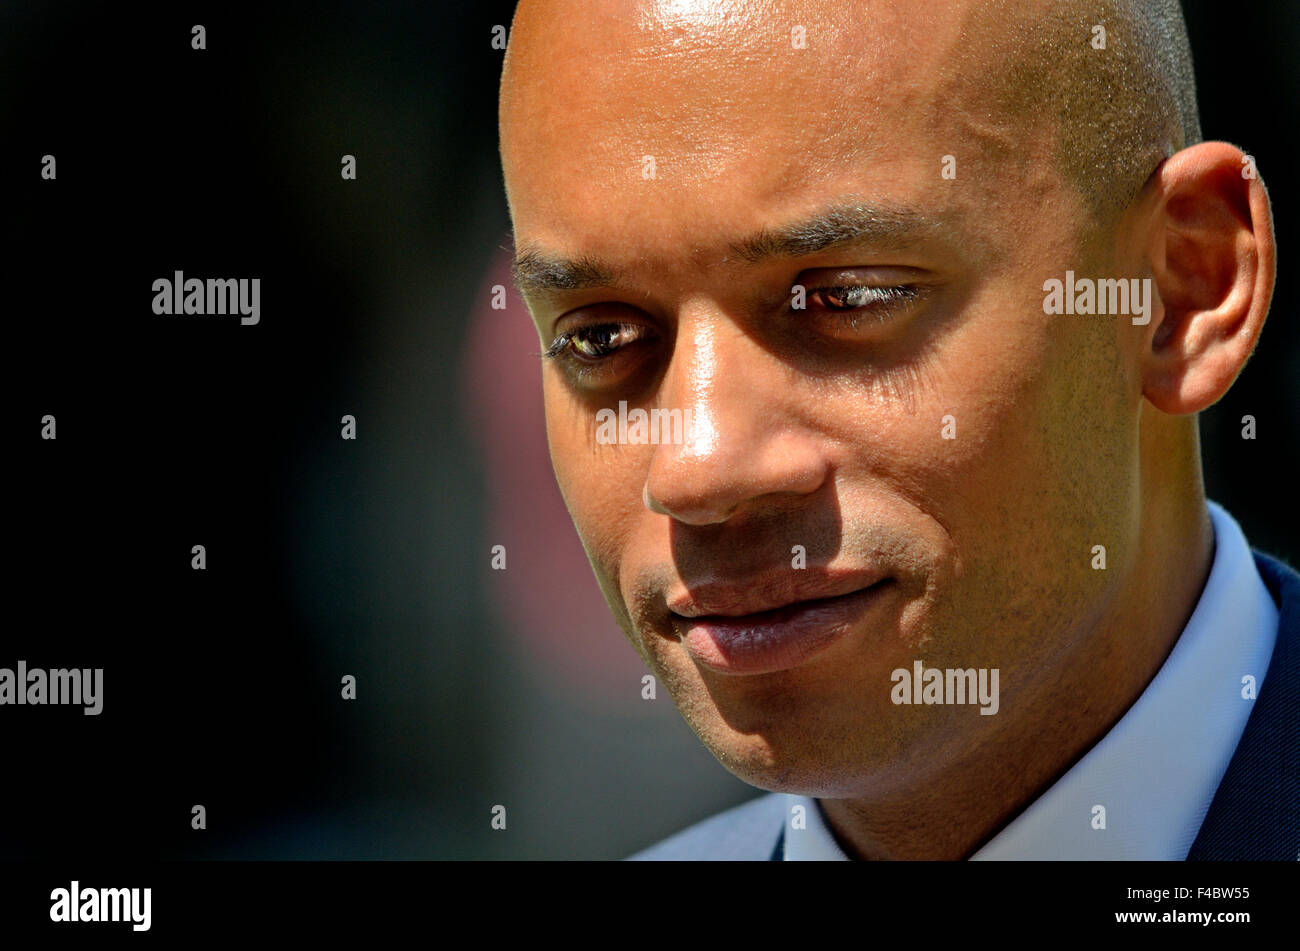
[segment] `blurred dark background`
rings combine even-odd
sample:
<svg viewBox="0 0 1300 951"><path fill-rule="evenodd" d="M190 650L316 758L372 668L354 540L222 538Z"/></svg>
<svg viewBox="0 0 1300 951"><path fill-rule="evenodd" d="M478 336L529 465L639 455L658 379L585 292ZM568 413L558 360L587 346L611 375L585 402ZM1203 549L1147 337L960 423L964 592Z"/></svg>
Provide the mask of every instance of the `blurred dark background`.
<svg viewBox="0 0 1300 951"><path fill-rule="evenodd" d="M535 336L512 288L507 311L489 309L490 287L507 283L508 222L496 152L496 95L502 52L491 47L493 26L509 26L513 3L330 3L113 5L8 1L0 9L0 150L4 187L6 406L11 551L0 667L104 667L104 713L53 707L0 708L0 857L405 858L617 858L757 791L732 778L697 742L667 697L641 699L642 666L609 617L553 483L542 429ZM1208 493L1237 517L1253 545L1300 565L1293 497L1300 432L1299 300L1288 270L1300 227L1296 175L1300 16L1293 0L1231 4L1188 2L1204 137L1231 141L1255 156L1275 206L1281 275L1261 345L1231 393L1201 419ZM154 317L151 282L178 269L194 277L261 277L261 324L245 328L233 317ZM39 420L57 416L58 440L41 441ZM40 180L42 155L56 155L57 181ZM342 155L357 156L357 181L340 179ZM207 546L207 570L190 569L192 545ZM207 28L207 50L191 50L191 25ZM358 439L340 439L342 415L356 416ZM206 806L207 830L190 829L192 805ZM506 546L507 570L490 569L490 549ZM357 677L357 700L342 700L340 679ZM1245 414L1257 418L1257 439L1239 438ZM496 804L506 806L506 830L489 824Z"/></svg>

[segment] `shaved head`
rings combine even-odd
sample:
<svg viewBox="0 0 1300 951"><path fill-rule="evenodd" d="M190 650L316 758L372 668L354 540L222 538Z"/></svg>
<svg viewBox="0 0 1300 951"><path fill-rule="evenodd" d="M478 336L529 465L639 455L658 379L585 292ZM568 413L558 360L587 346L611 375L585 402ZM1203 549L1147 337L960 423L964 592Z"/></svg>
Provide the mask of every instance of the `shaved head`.
<svg viewBox="0 0 1300 951"><path fill-rule="evenodd" d="M1052 120L1056 130L1055 162L1097 218L1106 219L1120 211L1133 199L1159 161L1201 139L1190 48L1179 0L990 0L975 5L947 4L941 13L956 25L960 40L949 49L973 70L967 81L988 88L991 112L1026 121ZM793 24L806 28L809 48L819 54L837 43L866 48L878 43L882 22L906 31L925 32L932 13L913 10L907 21L897 22L885 3L683 2L605 0L584 8L582 22L573 24L595 44L613 41L597 23L635 25L640 43L627 51L629 68L659 60L666 65L691 55L682 35L691 30L704 45L728 45L735 56L778 57L791 48L787 33ZM514 59L563 55L563 20L573 15L568 3L537 0L519 4L502 78L502 107L514 100ZM845 61L842 48L833 55L839 68ZM888 37L906 46L907 33ZM592 77L595 89L602 85L601 77ZM836 120L852 124L851 114ZM515 56L517 46L529 48Z"/></svg>
<svg viewBox="0 0 1300 951"><path fill-rule="evenodd" d="M1045 2L1029 6L1013 0L996 0L980 7L978 36L997 47L1005 43L1000 91L1005 108L1025 116L1051 116L1059 129L1058 165L1100 218L1111 216L1130 204L1158 162L1201 139L1190 48L1178 0L1098 0L1094 2ZM1015 29L997 26L1016 22Z"/></svg>

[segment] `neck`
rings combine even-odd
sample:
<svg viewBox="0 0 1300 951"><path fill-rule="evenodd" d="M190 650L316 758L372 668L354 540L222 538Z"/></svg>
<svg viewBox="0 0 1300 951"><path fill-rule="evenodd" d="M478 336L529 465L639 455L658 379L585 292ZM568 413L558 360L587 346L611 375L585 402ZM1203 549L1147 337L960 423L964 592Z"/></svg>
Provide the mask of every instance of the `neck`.
<svg viewBox="0 0 1300 951"><path fill-rule="evenodd" d="M1202 485L1196 417L1163 417L1143 403L1140 510L1137 520L1136 554L1127 581L1086 640L1086 662L1068 665L1074 679L1062 681L1043 702L1026 705L1030 714L1009 722L999 733L926 776L923 783L882 798L820 800L830 826L847 854L864 859L962 859L968 857L1046 790L1117 723L1150 683L1171 651L1198 602L1213 560L1214 538ZM1079 714L1061 718L1061 709L1077 710Z"/></svg>

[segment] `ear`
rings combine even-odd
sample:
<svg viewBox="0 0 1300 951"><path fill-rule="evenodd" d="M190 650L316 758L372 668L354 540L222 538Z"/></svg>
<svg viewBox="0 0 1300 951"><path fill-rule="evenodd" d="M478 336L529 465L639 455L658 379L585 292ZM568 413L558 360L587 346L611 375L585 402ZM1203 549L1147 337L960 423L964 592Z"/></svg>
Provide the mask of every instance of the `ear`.
<svg viewBox="0 0 1300 951"><path fill-rule="evenodd" d="M1223 142L1206 142L1185 149L1165 160L1153 175L1155 218L1151 231L1150 262L1162 313L1147 329L1141 363L1143 395L1160 411L1173 415L1192 414L1208 408L1226 393L1254 349L1266 317L1275 281L1275 246L1270 201L1254 164L1240 149Z"/></svg>

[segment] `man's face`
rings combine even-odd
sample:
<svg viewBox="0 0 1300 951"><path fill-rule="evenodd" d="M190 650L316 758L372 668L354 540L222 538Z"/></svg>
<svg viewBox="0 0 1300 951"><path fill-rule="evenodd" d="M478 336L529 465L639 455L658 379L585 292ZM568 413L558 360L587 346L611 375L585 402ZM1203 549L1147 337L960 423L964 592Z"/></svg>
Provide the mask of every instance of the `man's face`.
<svg viewBox="0 0 1300 951"><path fill-rule="evenodd" d="M616 619L703 742L735 774L759 787L836 798L906 790L999 732L1034 728L1047 738L1105 659L1086 638L1112 605L1135 550L1136 434L1141 382L1122 355L1128 320L1043 314L1045 279L1137 275L1130 252L1087 236L1081 202L1053 167L1056 130L1044 117L1014 115L992 85L1003 64L978 38L1016 25L984 23L949 4L829 4L829 8L687 3L595 4L580 17L526 3L515 20L502 113L502 151L517 248L550 259L599 262L610 281L530 292L529 303L544 348L572 334L542 370L549 442L559 485ZM926 667L1000 669L1000 712L983 717L976 706L896 706L891 673L918 660ZM620 405L691 411L696 430L685 444L605 444L597 439L597 414ZM1108 571L1093 570L1093 545L1105 545ZM795 285L806 288L806 307L793 307ZM784 231L815 219L820 230Z"/></svg>

